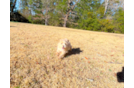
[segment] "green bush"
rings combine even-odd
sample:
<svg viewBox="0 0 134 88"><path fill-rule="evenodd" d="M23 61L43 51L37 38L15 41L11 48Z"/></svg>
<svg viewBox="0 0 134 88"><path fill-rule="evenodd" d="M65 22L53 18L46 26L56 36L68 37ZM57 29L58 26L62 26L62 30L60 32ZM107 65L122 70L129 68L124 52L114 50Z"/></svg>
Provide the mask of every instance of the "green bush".
<svg viewBox="0 0 134 88"><path fill-rule="evenodd" d="M107 19L103 19L99 21L99 22L101 26L101 31L110 32L114 32L114 28L115 28L113 24L112 25L112 20Z"/></svg>
<svg viewBox="0 0 134 88"><path fill-rule="evenodd" d="M28 21L32 23L33 22L32 19L31 15L28 16Z"/></svg>
<svg viewBox="0 0 134 88"><path fill-rule="evenodd" d="M116 11L114 18L114 25L116 25L116 32L119 31L117 32L124 33L124 13L123 9L120 8L120 9Z"/></svg>

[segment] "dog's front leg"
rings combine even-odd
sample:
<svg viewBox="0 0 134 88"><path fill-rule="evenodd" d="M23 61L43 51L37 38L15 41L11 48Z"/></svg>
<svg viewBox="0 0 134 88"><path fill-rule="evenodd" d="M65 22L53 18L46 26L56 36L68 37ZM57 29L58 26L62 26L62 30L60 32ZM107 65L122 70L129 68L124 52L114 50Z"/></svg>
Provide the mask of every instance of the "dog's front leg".
<svg viewBox="0 0 134 88"><path fill-rule="evenodd" d="M56 56L57 54L58 58L61 52L56 52Z"/></svg>
<svg viewBox="0 0 134 88"><path fill-rule="evenodd" d="M61 52L59 58L59 59L63 59L65 55L65 52Z"/></svg>

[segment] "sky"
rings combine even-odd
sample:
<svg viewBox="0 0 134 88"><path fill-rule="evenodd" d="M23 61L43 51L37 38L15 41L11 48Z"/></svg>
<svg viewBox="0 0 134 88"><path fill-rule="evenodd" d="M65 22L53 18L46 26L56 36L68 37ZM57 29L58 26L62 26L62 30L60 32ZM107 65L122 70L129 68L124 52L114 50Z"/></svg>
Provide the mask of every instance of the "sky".
<svg viewBox="0 0 134 88"><path fill-rule="evenodd" d="M15 6L18 11L19 9L19 4L20 0L17 0L16 5L17 6Z"/></svg>

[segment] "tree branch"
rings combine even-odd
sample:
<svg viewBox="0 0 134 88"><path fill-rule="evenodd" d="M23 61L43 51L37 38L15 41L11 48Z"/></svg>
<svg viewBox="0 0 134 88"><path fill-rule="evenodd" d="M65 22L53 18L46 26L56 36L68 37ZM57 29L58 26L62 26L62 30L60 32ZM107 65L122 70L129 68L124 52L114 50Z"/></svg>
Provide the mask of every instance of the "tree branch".
<svg viewBox="0 0 134 88"><path fill-rule="evenodd" d="M75 9L74 8L79 1L80 0L76 1L74 5L73 5L71 9Z"/></svg>

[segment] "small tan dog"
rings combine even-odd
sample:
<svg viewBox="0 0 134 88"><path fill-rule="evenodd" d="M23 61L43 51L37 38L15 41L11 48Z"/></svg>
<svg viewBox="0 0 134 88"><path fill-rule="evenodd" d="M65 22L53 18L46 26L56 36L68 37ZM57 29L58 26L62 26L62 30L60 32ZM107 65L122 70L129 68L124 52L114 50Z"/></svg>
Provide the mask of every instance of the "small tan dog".
<svg viewBox="0 0 134 88"><path fill-rule="evenodd" d="M57 46L57 50L56 55L57 53L58 58L63 59L63 57L64 57L67 52L68 54L68 51L72 49L72 47L68 39L61 39L58 44Z"/></svg>

